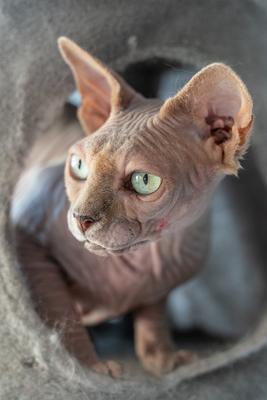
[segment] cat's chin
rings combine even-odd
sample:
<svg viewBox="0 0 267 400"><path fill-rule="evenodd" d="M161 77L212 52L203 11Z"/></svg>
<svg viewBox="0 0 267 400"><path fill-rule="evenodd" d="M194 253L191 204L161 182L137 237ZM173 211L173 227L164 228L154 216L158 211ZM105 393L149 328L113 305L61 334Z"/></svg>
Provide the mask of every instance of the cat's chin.
<svg viewBox="0 0 267 400"><path fill-rule="evenodd" d="M134 244L120 248L116 249L106 248L97 244L91 242L87 240L84 244L84 247L90 252L100 256L116 255L120 255L129 252L137 250L140 247L149 242L149 240L144 240Z"/></svg>

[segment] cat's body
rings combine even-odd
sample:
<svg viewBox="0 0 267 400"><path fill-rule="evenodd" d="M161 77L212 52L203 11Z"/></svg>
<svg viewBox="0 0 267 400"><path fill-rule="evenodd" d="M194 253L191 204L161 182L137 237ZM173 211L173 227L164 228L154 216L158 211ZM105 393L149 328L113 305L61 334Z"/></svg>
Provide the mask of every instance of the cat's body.
<svg viewBox="0 0 267 400"><path fill-rule="evenodd" d="M194 276L203 266L203 259L206 255L208 242L208 217L205 212L191 227L164 236L161 240L143 245L137 249L121 255L110 255L103 257L89 252L84 247L82 243L77 241L70 232L67 225L67 214L69 203L65 193L64 182L64 164L47 168L32 169L21 179L18 190L27 185L27 193L33 193L29 196L25 193L14 199L12 210L12 221L21 230L28 233L27 239L22 238L19 248L23 248L25 239L29 243L29 237L47 249L68 277L68 285L78 309L82 314L83 324L92 325L111 318L117 317L144 305L156 303L165 298L172 289Z"/></svg>
<svg viewBox="0 0 267 400"><path fill-rule="evenodd" d="M82 100L78 115L83 128L88 136L71 146L65 165L64 175L67 198L64 193L62 166L28 172L22 181L22 188L30 184L32 189L13 206L12 215L16 230L18 258L25 273L37 311L47 324L59 330L66 348L83 363L97 371L117 376L122 372L115 362L101 362L82 324L93 324L129 311L134 311L135 350L145 369L157 375L170 371L178 365L192 360L191 352L174 351L164 319L165 300L170 290L189 279L201 269L206 252L208 238L206 210L215 189L225 174L236 174L240 159L247 147L252 124L252 101L244 84L230 68L222 64L212 64L196 74L182 90L162 104L159 100L146 99L131 88L118 76L68 39L62 38L60 42L61 53L73 72Z"/></svg>

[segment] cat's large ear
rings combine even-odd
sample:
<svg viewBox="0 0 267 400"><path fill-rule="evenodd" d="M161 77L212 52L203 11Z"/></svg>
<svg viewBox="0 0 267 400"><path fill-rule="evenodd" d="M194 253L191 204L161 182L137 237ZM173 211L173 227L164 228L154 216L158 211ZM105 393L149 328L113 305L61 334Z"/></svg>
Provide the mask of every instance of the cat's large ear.
<svg viewBox="0 0 267 400"><path fill-rule="evenodd" d="M239 77L235 74L231 68L223 64L215 63L204 68L191 79L178 94L167 100L159 111L162 118L171 118L175 121L180 115L188 116L188 120L192 121L195 135L202 141L210 153L211 157L219 160L225 173L236 173L239 166L238 160L244 153L248 145L248 141L252 126L252 101L247 89Z"/></svg>
<svg viewBox="0 0 267 400"><path fill-rule="evenodd" d="M119 110L126 108L134 97L139 95L123 81L124 80L98 60L69 39L61 36L58 40L58 45L61 53L64 59L71 69L78 89L82 98L82 103L78 112L78 116L83 128L87 134L94 132L101 127L111 114Z"/></svg>

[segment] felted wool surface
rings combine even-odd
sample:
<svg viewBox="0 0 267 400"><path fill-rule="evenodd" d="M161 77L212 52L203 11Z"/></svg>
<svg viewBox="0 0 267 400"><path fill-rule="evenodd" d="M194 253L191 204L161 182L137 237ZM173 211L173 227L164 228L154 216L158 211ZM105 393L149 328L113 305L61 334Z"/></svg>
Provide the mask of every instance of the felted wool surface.
<svg viewBox="0 0 267 400"><path fill-rule="evenodd" d="M267 133L265 128L267 103L267 43L266 39L267 19L267 6L264 1L240 0L234 2L206 0L201 2L169 0L145 0L141 2L126 0L93 0L56 2L51 0L39 1L0 0L0 91L1 95L0 112L0 248L0 398L5 400L52 399L63 400L106 399L215 399L267 399L266 371L267 367L267 311L263 313L260 324L244 338L234 345L221 352L210 351L208 356L187 367L180 368L160 380L146 379L136 376L128 377L117 381L85 371L66 353L59 343L58 336L45 327L34 312L23 278L16 260L8 223L10 197L28 151L35 137L42 135L56 118L60 117L65 100L74 87L70 72L59 56L56 44L57 37L63 35L71 38L117 70L123 70L131 63L149 59L155 56L169 61L194 65L200 67L212 61L224 61L239 72L251 91L255 104L255 123L253 146L257 168L263 180L267 181L266 166Z"/></svg>

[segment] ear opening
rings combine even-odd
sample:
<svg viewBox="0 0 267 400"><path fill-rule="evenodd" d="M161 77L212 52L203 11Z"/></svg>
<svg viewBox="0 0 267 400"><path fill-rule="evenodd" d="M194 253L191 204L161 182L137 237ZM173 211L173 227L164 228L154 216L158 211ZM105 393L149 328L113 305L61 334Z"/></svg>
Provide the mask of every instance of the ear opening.
<svg viewBox="0 0 267 400"><path fill-rule="evenodd" d="M81 95L82 103L79 108L78 117L86 133L91 133L97 130L104 124L111 114L128 107L134 96L137 95L133 89L128 86L124 80L97 59L81 48L68 38L60 37L58 40L59 49L63 58L70 67L74 77L77 88Z"/></svg>

